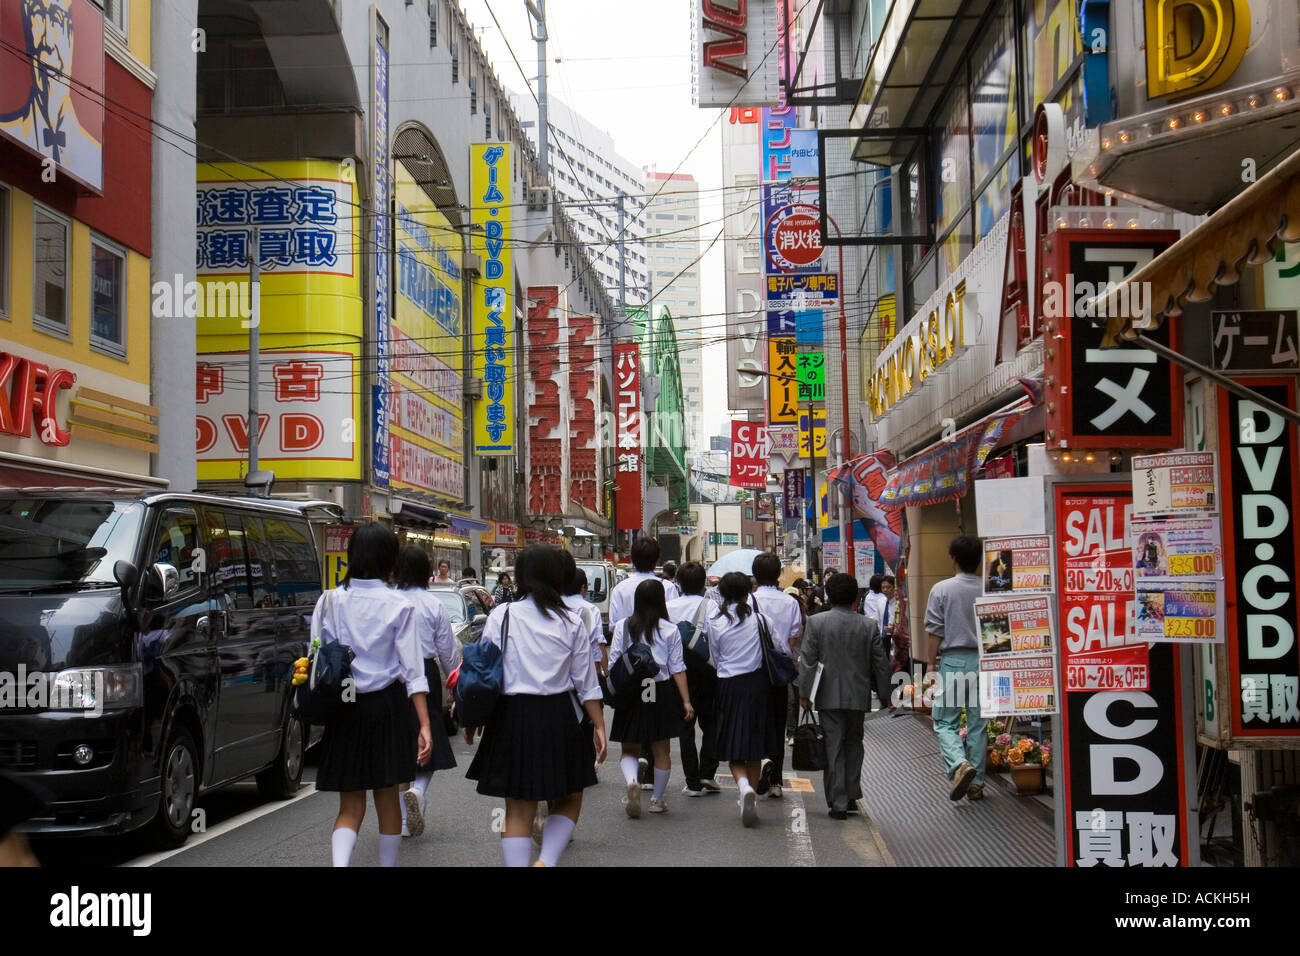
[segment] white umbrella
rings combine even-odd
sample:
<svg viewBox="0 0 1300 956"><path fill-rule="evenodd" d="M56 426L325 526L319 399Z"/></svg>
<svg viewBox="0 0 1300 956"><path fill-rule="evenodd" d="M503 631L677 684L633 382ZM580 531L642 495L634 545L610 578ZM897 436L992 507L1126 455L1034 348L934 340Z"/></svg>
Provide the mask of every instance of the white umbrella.
<svg viewBox="0 0 1300 956"><path fill-rule="evenodd" d="M707 571L708 577L720 577L730 572L739 572L752 576L752 567L754 559L765 552L755 549L740 549L727 554L714 563Z"/></svg>

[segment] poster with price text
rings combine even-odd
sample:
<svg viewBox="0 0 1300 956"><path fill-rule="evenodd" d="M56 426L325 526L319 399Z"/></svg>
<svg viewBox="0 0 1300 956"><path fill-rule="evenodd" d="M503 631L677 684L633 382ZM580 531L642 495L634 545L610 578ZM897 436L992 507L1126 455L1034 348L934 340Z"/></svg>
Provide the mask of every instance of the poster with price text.
<svg viewBox="0 0 1300 956"><path fill-rule="evenodd" d="M1222 582L1149 584L1139 581L1136 593L1137 611L1134 626L1134 638L1144 641L1186 643L1222 643L1224 639Z"/></svg>
<svg viewBox="0 0 1300 956"><path fill-rule="evenodd" d="M1132 478L1134 498L1134 514L1138 516L1157 515L1209 514L1218 512L1217 455L1213 452L1196 452L1138 456L1132 458Z"/></svg>
<svg viewBox="0 0 1300 956"><path fill-rule="evenodd" d="M1147 642L1130 639L1136 614L1135 579L1129 536L1132 494L1128 487L1104 493L1080 493L1066 486L1059 489L1056 509L1058 596L1063 668L1067 673L1076 655L1087 655L1092 666L1112 669L1102 680L1104 686L1120 679L1132 656L1131 652L1109 660L1109 654L1134 643L1145 655Z"/></svg>
<svg viewBox="0 0 1300 956"><path fill-rule="evenodd" d="M1017 655L987 658L980 660L980 707L982 716L1007 716L1026 717L1052 715L1058 711L1053 658L1049 656L1027 656Z"/></svg>
<svg viewBox="0 0 1300 956"><path fill-rule="evenodd" d="M984 539L984 589L986 594L1052 592L1050 568L1051 537L1045 536L990 538Z"/></svg>
<svg viewBox="0 0 1300 956"><path fill-rule="evenodd" d="M980 598L975 601L975 613L979 626L980 658L997 657L1027 653L1040 654L1052 654L1056 643L1052 640L1050 598L1046 596L1017 598Z"/></svg>

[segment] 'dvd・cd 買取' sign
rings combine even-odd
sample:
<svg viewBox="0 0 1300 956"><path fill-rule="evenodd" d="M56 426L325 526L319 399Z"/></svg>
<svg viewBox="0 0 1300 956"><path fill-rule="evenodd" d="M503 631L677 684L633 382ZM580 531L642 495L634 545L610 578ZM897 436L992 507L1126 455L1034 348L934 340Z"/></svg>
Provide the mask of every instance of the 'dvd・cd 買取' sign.
<svg viewBox="0 0 1300 956"><path fill-rule="evenodd" d="M1187 772L1178 649L1170 644L1156 644L1146 653L1147 688L1112 691L1076 689L1066 693L1059 721L1058 741L1065 812L1057 824L1064 837L1065 864L1071 866L1184 866L1192 864L1187 828ZM1124 484L1059 484L1053 489L1062 627L1063 666L1068 673L1072 666L1115 666L1134 649L1125 649L1124 615L1106 627L1105 603L1117 598L1125 607L1132 602L1132 568L1125 525L1131 513L1131 489ZM1126 590L1092 596L1069 586L1098 583L1080 576L1079 563L1091 560L1103 565L1101 583L1127 585ZM1103 653L1114 647L1113 662Z"/></svg>

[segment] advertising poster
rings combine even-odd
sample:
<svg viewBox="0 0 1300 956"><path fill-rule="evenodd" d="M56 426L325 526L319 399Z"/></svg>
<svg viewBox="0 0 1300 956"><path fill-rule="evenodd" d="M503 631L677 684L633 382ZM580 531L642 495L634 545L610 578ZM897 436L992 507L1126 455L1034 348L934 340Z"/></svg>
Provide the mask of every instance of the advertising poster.
<svg viewBox="0 0 1300 956"><path fill-rule="evenodd" d="M832 571L842 571L844 567L840 542L824 542L822 546L822 560L824 572L828 573Z"/></svg>
<svg viewBox="0 0 1300 956"><path fill-rule="evenodd" d="M1087 655L1092 667L1109 667L1121 670L1130 666L1131 654L1125 653L1111 661L1108 655L1133 643L1145 654L1146 642L1130 639L1136 615L1135 577L1128 533L1130 518L1131 491L1126 488L1099 494L1080 494L1060 488L1056 511L1057 533L1057 588L1062 648L1062 665L1066 672L1075 664L1075 655Z"/></svg>
<svg viewBox="0 0 1300 956"><path fill-rule="evenodd" d="M1097 691L1146 690L1149 684L1148 663L1148 648L1144 645L1134 645L1094 655L1080 654L1072 655L1070 665L1065 668L1066 692L1080 690Z"/></svg>
<svg viewBox="0 0 1300 956"><path fill-rule="evenodd" d="M1035 536L984 539L984 588L986 594L1043 592L1048 594L1053 590L1050 569L1051 537L1043 535Z"/></svg>
<svg viewBox="0 0 1300 956"><path fill-rule="evenodd" d="M1219 501L1217 490L1217 455L1213 452L1198 452L1194 453L1133 456L1132 463L1135 516L1218 513Z"/></svg>
<svg viewBox="0 0 1300 956"><path fill-rule="evenodd" d="M1133 634L1134 639L1152 642L1164 641L1180 643L1220 643L1224 641L1222 586L1220 582L1186 582L1151 584L1139 581L1136 588L1137 608Z"/></svg>
<svg viewBox="0 0 1300 956"><path fill-rule="evenodd" d="M798 371L796 361L796 342L794 336L769 338L770 395L768 413L768 423L772 425L797 424L799 415L798 384Z"/></svg>
<svg viewBox="0 0 1300 956"><path fill-rule="evenodd" d="M473 356L473 377L484 380L483 398L474 403L473 445L476 455L514 455L516 444L514 420L514 343L511 331L515 309L514 284L510 191L512 157L509 144L481 143L470 146L471 221L482 229L471 230L471 252L481 258L483 276L472 284Z"/></svg>
<svg viewBox="0 0 1300 956"><path fill-rule="evenodd" d="M869 541L865 542L854 540L854 553L855 557L854 570L860 588L868 588L870 579L875 574L875 557L876 553L874 543Z"/></svg>
<svg viewBox="0 0 1300 956"><path fill-rule="evenodd" d="M1052 492L1057 536L1058 595L1062 626L1062 663L1068 686L1058 725L1059 778L1064 812L1058 820L1068 867L1185 866L1192 862L1187 825L1187 789L1179 653L1170 643L1130 648L1119 605L1133 602L1132 560L1126 532L1133 498L1129 484L1058 485ZM1096 684L1105 688L1115 669L1139 667L1138 652L1146 654L1146 687L1115 691L1090 689ZM1108 591L1090 592L1088 585L1110 585ZM1087 679L1079 681L1080 667Z"/></svg>
<svg viewBox="0 0 1300 956"><path fill-rule="evenodd" d="M1004 716L1027 717L1057 714L1057 699L1052 657L1017 655L986 658L980 661L980 707L982 716Z"/></svg>
<svg viewBox="0 0 1300 956"><path fill-rule="evenodd" d="M352 535L358 525L331 524L324 526L324 547L323 551L324 565L323 573L324 577L323 586L326 590L340 587L347 573L347 550Z"/></svg>
<svg viewBox="0 0 1300 956"><path fill-rule="evenodd" d="M732 420L732 437L730 459L730 486L751 489L764 489L767 483L769 447L766 427L759 423Z"/></svg>
<svg viewBox="0 0 1300 956"><path fill-rule="evenodd" d="M980 630L980 656L984 658L1030 653L1050 654L1055 651L1051 630L1050 596L1044 595L1012 598L982 598L975 601L975 612Z"/></svg>
<svg viewBox="0 0 1300 956"><path fill-rule="evenodd" d="M1137 583L1142 584L1221 580L1223 576L1223 551L1220 521L1216 516L1207 518L1135 519L1131 522L1134 567Z"/></svg>
<svg viewBox="0 0 1300 956"><path fill-rule="evenodd" d="M643 520L641 457L643 438L641 433L642 407L639 374L639 347L636 343L614 344L616 436L615 481L616 529L621 530L640 530Z"/></svg>

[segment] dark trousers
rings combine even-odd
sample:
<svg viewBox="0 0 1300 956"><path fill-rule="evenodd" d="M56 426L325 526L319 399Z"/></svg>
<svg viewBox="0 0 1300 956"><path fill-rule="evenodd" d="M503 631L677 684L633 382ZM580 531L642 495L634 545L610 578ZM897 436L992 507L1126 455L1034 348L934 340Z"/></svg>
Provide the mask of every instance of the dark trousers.
<svg viewBox="0 0 1300 956"><path fill-rule="evenodd" d="M695 718L685 723L679 739L679 746L683 773L688 787L693 790L699 790L701 780L713 779L719 766L715 754L715 734L714 707L718 680L714 671L707 666L688 663L687 682L692 704L696 714ZM697 722L704 737L697 753L696 728Z"/></svg>
<svg viewBox="0 0 1300 956"><path fill-rule="evenodd" d="M824 787L829 808L838 811L846 811L854 800L861 798L861 775L864 756L864 712L849 710L819 710L818 715L824 735L827 755L827 764L824 774Z"/></svg>
<svg viewBox="0 0 1300 956"><path fill-rule="evenodd" d="M789 738L793 736L798 725L799 711L799 694L796 683L788 686L788 702L785 717L785 737Z"/></svg>
<svg viewBox="0 0 1300 956"><path fill-rule="evenodd" d="M785 748L785 739L781 734L781 728L785 725L789 698L789 686L774 686L769 688L769 719L773 735L778 742L777 752L766 755L771 762L769 771L771 783L776 786L783 786L783 779Z"/></svg>

